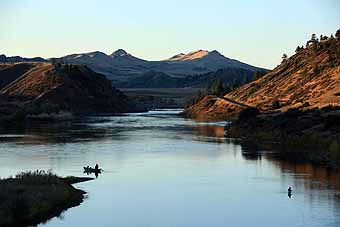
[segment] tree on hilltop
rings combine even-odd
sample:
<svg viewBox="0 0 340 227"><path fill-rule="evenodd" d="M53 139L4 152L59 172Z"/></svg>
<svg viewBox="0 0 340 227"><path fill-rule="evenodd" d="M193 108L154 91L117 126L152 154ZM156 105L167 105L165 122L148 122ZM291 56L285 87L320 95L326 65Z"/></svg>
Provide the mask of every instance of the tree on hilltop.
<svg viewBox="0 0 340 227"><path fill-rule="evenodd" d="M318 38L317 38L316 34L312 34L311 40L310 41L314 42L318 42Z"/></svg>
<svg viewBox="0 0 340 227"><path fill-rule="evenodd" d="M296 47L295 53L297 53L304 49L304 47L303 46L299 47L301 46L297 46L297 49Z"/></svg>
<svg viewBox="0 0 340 227"><path fill-rule="evenodd" d="M335 34L335 37L339 39L340 39L340 29L338 29Z"/></svg>

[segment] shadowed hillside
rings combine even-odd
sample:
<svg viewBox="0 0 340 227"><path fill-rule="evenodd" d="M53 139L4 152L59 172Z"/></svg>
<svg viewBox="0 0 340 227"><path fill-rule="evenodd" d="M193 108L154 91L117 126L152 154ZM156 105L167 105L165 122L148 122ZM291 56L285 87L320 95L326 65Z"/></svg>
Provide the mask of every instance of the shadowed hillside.
<svg viewBox="0 0 340 227"><path fill-rule="evenodd" d="M44 63L32 63L28 66L27 63L17 63L15 64L7 64L1 67L0 76L2 80L0 91L2 103L1 104L1 115L12 115L18 112L23 115L52 114L63 112L71 114L79 114L108 112L112 113L123 112L130 112L135 109L128 103L126 96L118 90L112 87L111 82L102 75L94 72L85 66L68 65Z"/></svg>
<svg viewBox="0 0 340 227"><path fill-rule="evenodd" d="M131 79L125 82L114 84L120 88L187 88L203 88L208 85L212 85L219 79L223 84L227 84L232 85L236 81L252 80L254 72L246 69L236 68L225 68L219 70L207 73L188 76L182 78L170 76L170 75L160 72L151 71L144 74ZM267 70L263 71L256 71L264 74Z"/></svg>

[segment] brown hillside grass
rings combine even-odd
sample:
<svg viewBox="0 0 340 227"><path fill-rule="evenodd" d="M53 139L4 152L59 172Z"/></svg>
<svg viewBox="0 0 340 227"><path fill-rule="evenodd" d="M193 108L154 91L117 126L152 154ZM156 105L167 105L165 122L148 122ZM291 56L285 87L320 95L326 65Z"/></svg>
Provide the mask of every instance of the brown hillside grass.
<svg viewBox="0 0 340 227"><path fill-rule="evenodd" d="M323 107L329 105L340 106L340 39L333 39L313 44L295 54L275 68L274 70L261 78L249 84L247 84L232 92L226 95L227 97L252 106L256 106L262 110L273 110L272 105L273 101L277 100L279 104L279 109L283 111L293 108L308 109L318 107Z"/></svg>

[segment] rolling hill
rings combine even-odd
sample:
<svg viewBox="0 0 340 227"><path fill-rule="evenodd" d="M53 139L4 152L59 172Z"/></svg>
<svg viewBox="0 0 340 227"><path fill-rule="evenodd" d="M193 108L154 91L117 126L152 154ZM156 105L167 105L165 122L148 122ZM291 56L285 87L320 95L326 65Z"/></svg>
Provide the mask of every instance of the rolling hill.
<svg viewBox="0 0 340 227"><path fill-rule="evenodd" d="M48 63L2 63L0 69L0 76L2 83L0 83L1 109L0 115L5 116L14 114L19 111L25 114L46 114L63 112L67 112L73 114L81 114L107 112L111 113L130 112L134 110L134 107L128 103L127 97L120 91L112 87L111 82L102 75L94 72L86 66L54 64Z"/></svg>
<svg viewBox="0 0 340 227"><path fill-rule="evenodd" d="M340 106L340 38L327 38L329 39L309 44L306 48L299 50L292 56L284 61L271 72L261 78L238 89L225 96L235 100L258 108L264 111L280 110L285 111L291 108L305 109L320 108L330 105L336 106Z"/></svg>

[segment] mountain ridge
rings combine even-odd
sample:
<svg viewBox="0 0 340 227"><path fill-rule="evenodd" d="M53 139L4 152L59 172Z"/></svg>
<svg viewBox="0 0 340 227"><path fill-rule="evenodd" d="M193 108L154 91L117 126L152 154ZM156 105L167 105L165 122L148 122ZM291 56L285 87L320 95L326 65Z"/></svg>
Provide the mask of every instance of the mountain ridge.
<svg viewBox="0 0 340 227"><path fill-rule="evenodd" d="M221 69L228 68L245 69L253 72L258 71L267 71L269 70L247 64L234 59L227 58L215 50L211 51L205 50L198 50L187 53L188 54L181 53L164 60L155 60L151 61L142 59L134 56L123 49L118 49L109 55L100 51L95 51L83 53L76 53L67 55L57 58L52 58L48 59L38 58L8 57L4 55L0 55L0 62L46 62L44 61L67 63L65 64L86 65L94 71L98 73L103 74L115 84L130 80L132 78L142 75L151 71L161 72L167 74L172 77L179 77L183 78L187 76L191 76L215 71Z"/></svg>
<svg viewBox="0 0 340 227"><path fill-rule="evenodd" d="M83 64L87 65L92 69L97 72L105 74L110 80L120 82L125 81L133 77L141 75L150 71L162 72L174 77L182 77L210 72L223 68L240 68L255 72L256 71L264 71L265 69L247 64L234 59L227 58L215 50L211 51L201 50L194 51L187 54L181 53L164 60L152 61L142 59L134 56L122 49L118 49L110 55L101 52L100 56L96 57L93 52L78 54L67 55L60 58L55 58L55 60L60 60L65 63L74 64ZM89 55L93 55L93 57L88 57Z"/></svg>

